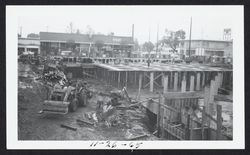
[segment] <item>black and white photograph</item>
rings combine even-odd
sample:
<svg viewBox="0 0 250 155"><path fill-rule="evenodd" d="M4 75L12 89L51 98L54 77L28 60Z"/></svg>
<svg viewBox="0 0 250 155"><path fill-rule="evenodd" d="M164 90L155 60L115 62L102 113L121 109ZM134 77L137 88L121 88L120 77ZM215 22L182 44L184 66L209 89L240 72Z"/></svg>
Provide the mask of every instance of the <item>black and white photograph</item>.
<svg viewBox="0 0 250 155"><path fill-rule="evenodd" d="M243 6L145 6L137 6L6 6L6 36L7 88L7 143L10 148L56 148L67 149L71 147L80 149L89 148L95 149L102 148L136 149L159 148L165 149L172 148L178 149L193 148L198 144L203 148L244 148L244 65Z"/></svg>

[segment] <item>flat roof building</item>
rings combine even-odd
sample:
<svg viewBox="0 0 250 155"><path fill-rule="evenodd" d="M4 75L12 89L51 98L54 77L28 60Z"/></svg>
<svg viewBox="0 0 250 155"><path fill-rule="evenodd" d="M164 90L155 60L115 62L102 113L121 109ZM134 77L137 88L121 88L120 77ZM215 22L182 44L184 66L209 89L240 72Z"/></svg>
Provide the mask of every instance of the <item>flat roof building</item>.
<svg viewBox="0 0 250 155"><path fill-rule="evenodd" d="M77 55L82 56L80 55L97 56L101 56L101 58L104 54L106 57L112 57L116 55L117 54L122 54L127 55L132 52L132 50L134 46L134 42L132 37L119 36L109 35L95 34L91 35L85 34L65 33L45 32L40 32L40 42L41 54L44 55L60 55L62 51L72 51L71 55Z"/></svg>
<svg viewBox="0 0 250 155"><path fill-rule="evenodd" d="M190 56L223 56L232 57L233 47L233 41L215 40L205 40L199 39L201 40L191 40L191 43ZM183 55L189 56L189 40L185 40L180 43L180 46L178 50L180 54L185 54Z"/></svg>
<svg viewBox="0 0 250 155"><path fill-rule="evenodd" d="M19 37L18 40L18 55L19 55L23 53L27 53L31 52L36 54L40 54L40 39L38 38L25 38Z"/></svg>

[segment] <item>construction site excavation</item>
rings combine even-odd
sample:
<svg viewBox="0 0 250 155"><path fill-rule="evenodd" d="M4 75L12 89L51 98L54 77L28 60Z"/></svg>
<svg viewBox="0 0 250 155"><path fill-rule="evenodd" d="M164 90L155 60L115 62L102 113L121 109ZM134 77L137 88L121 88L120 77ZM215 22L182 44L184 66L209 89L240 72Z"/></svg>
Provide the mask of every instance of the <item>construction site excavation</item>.
<svg viewBox="0 0 250 155"><path fill-rule="evenodd" d="M233 67L233 45L235 49L231 26L240 24L232 20L236 16L229 16L231 10L226 15L221 15L226 7L213 7L212 11L201 11L203 6L191 7L158 6L149 6L95 7L81 6L57 11L60 7L49 7L54 11L43 17L35 16L36 12L27 13L33 17L17 17L19 26L17 50L18 72L18 141L71 141L79 141L88 143L103 141L126 141L125 143L128 147L131 140L139 145L140 141L160 141L161 145L156 144L152 146L142 142L141 148L150 146L149 149L162 147L173 148L162 142L167 141L221 141L225 141L226 147L230 148L234 143L239 145L245 143L232 133L241 131L241 122L233 118L233 101L237 102L236 112L243 107L238 97L233 98L233 69L237 68L238 62ZM191 147L182 145L179 147L200 149L200 146L195 144ZM203 143L205 147L212 148L212 144ZM214 143L216 149L220 148L219 143ZM236 123L237 130L234 130L233 119ZM66 148L72 147L68 143L64 143ZM100 149L97 145L91 148ZM238 90L238 83L234 88ZM63 12L69 16L61 15ZM84 24L87 29L82 29ZM56 12L56 16L50 16ZM218 13L213 11L219 9ZM239 55L241 51L237 49Z"/></svg>
<svg viewBox="0 0 250 155"><path fill-rule="evenodd" d="M72 58L65 58L60 61L53 58L45 60L42 64L34 64L20 59L19 66L19 81L18 102L19 117L18 121L19 125L18 135L20 140L217 140L232 140L232 90L232 68L195 63L171 63L173 62L162 63L161 60L156 60L147 66L146 60L140 59L128 58L117 62L118 59L110 59L104 58L94 59L86 58L85 62Z"/></svg>

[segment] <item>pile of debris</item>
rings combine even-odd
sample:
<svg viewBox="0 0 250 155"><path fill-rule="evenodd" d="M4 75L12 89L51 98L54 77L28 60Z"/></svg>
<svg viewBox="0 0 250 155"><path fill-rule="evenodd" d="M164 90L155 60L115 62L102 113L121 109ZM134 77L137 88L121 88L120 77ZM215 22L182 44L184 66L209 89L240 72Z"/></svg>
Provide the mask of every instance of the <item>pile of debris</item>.
<svg viewBox="0 0 250 155"><path fill-rule="evenodd" d="M76 120L80 126L84 125L97 127L98 128L110 128L125 129L125 139L129 140L133 140L138 139L149 137L152 135L146 128L143 124L141 120L145 117L144 111L136 106L139 102L134 101L130 98L126 92L126 88L121 90L111 91L107 94L101 92L99 93L96 92L94 93L98 99L97 100L96 109L92 111L84 113L80 118Z"/></svg>
<svg viewBox="0 0 250 155"><path fill-rule="evenodd" d="M63 71L60 71L60 70L56 68L50 69L50 70L45 68L42 75L35 80L40 80L44 83L50 86L55 86L53 85L60 84L62 86L64 86L68 81Z"/></svg>

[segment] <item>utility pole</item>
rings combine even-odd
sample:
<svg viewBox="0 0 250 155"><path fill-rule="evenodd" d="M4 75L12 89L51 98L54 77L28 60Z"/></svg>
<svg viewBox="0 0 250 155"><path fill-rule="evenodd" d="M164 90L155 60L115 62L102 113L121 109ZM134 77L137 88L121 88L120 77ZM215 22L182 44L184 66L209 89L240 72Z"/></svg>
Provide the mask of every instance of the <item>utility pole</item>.
<svg viewBox="0 0 250 155"><path fill-rule="evenodd" d="M149 29L149 40L148 40L150 43L150 26Z"/></svg>
<svg viewBox="0 0 250 155"><path fill-rule="evenodd" d="M158 41L159 37L158 39L159 35L159 23L157 26L157 36L156 49L156 54L158 54Z"/></svg>
<svg viewBox="0 0 250 155"><path fill-rule="evenodd" d="M150 26L149 29L149 37L148 44L150 41ZM150 51L148 51L148 59L151 59L150 58ZM148 60L148 61L149 61L150 60Z"/></svg>
<svg viewBox="0 0 250 155"><path fill-rule="evenodd" d="M132 38L134 42L134 24L132 24Z"/></svg>
<svg viewBox="0 0 250 155"><path fill-rule="evenodd" d="M191 38L192 24L192 16L191 18L190 26L190 30L189 43L189 57L190 59L191 47Z"/></svg>
<svg viewBox="0 0 250 155"><path fill-rule="evenodd" d="M22 25L20 28L20 35L22 38Z"/></svg>

